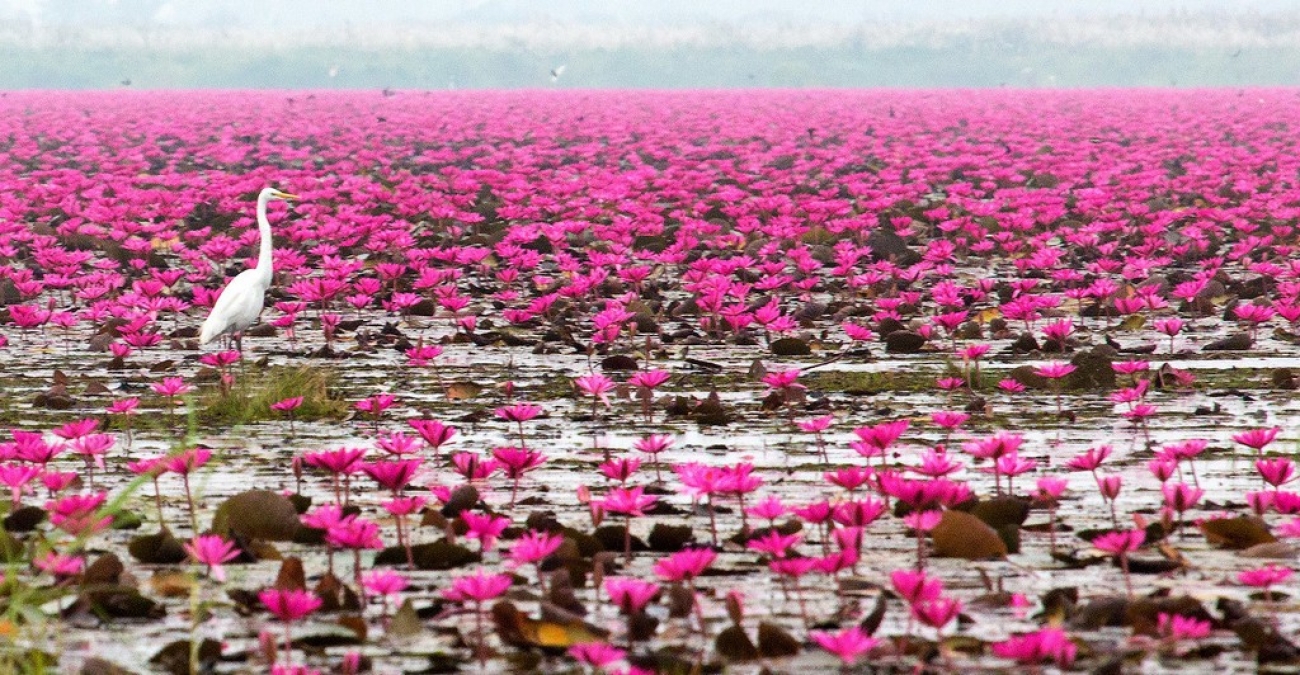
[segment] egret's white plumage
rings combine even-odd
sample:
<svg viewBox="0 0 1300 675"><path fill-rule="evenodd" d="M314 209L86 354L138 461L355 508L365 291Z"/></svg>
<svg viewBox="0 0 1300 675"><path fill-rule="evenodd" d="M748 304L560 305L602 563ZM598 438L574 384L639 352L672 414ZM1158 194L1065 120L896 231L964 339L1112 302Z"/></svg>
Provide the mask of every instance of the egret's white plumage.
<svg viewBox="0 0 1300 675"><path fill-rule="evenodd" d="M269 288L272 278L272 241L271 230L266 211L268 202L273 199L296 200L300 197L268 187L260 192L257 203L257 220L259 228L260 246L258 262L254 268L243 271L231 280L221 292L200 332L200 344L207 344L218 337L229 334L235 338L237 346L242 350L242 332L257 321L264 304L264 293Z"/></svg>

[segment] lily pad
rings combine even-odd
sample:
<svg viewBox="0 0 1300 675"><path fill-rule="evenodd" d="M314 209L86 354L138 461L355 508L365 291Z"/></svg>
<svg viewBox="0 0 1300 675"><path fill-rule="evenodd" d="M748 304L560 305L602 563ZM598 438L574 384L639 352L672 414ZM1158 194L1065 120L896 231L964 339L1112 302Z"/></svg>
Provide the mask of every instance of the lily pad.
<svg viewBox="0 0 1300 675"><path fill-rule="evenodd" d="M250 490L229 498L218 507L213 519L212 530L218 533L236 536L245 539L262 539L274 541L292 541L300 526L298 514L292 502L282 495L268 490Z"/></svg>
<svg viewBox="0 0 1300 675"><path fill-rule="evenodd" d="M1277 540L1269 531L1261 519L1251 516L1239 516L1231 518L1217 518L1201 521L1198 525L1211 545L1234 550L1246 549L1261 544L1273 543Z"/></svg>
<svg viewBox="0 0 1300 675"><path fill-rule="evenodd" d="M939 524L931 533L934 544L934 554L938 557L949 557L973 560L995 558L1005 558L1008 552L1007 546L995 530L973 515L958 511L946 510Z"/></svg>

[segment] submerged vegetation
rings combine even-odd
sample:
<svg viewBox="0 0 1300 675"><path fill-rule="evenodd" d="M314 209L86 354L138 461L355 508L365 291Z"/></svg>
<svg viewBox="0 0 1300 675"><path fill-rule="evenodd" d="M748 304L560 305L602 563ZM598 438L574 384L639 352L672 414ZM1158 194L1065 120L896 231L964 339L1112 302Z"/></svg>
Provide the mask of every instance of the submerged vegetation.
<svg viewBox="0 0 1300 675"><path fill-rule="evenodd" d="M348 415L350 406L336 388L339 378L336 368L316 365L272 365L261 367L251 364L245 364L234 385L226 392L215 390L205 394L196 403L201 424L233 426L271 420L287 420L291 417L296 421L340 420ZM273 408L274 404L295 397L301 397L301 402L291 411L280 412Z"/></svg>

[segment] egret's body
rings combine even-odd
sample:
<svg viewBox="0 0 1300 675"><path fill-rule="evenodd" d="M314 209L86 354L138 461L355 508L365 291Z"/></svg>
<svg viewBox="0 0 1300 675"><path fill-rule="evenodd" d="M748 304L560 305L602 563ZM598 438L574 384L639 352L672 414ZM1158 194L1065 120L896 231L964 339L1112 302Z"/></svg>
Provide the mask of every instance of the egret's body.
<svg viewBox="0 0 1300 675"><path fill-rule="evenodd" d="M268 202L273 199L299 199L295 196L269 187L259 194L257 205L257 220L259 228L260 248L257 266L240 273L230 281L220 294L201 330L199 344L206 344L221 336L232 335L238 348L242 353L242 332L256 322L263 308L265 291L269 288L272 278L272 234L266 211Z"/></svg>

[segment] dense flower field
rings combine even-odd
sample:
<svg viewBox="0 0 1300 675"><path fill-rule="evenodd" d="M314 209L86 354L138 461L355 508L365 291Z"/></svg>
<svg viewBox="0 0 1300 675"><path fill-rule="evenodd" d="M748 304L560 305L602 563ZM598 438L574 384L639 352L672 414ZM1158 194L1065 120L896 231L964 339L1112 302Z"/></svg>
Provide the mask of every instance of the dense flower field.
<svg viewBox="0 0 1300 675"><path fill-rule="evenodd" d="M655 672L1001 669L1244 668L1300 664L1290 538L1300 536L1300 492L1292 492L1300 335L1298 92L1248 91L364 92L8 93L0 97L0 398L3 505L0 657L6 668L340 672L456 671ZM254 199L269 185L301 198L269 204L275 269L260 323L243 334L242 351L196 338L227 280L258 261Z"/></svg>

